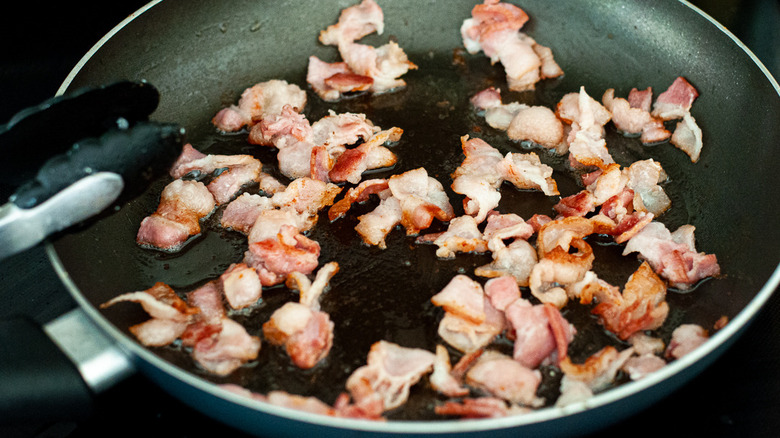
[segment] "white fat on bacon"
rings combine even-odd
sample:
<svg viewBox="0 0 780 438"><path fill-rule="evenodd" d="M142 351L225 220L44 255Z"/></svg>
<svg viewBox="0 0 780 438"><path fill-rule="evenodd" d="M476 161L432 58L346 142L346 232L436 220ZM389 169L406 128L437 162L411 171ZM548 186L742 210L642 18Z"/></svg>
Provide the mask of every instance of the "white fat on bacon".
<svg viewBox="0 0 780 438"><path fill-rule="evenodd" d="M607 148L604 136L604 125L610 121L612 117L611 113L597 101L587 94L583 85L577 93L567 93L556 106L556 116L571 126L566 139L569 149L569 160L573 167L577 168L586 167L594 167L603 168L614 162Z"/></svg>
<svg viewBox="0 0 780 438"><path fill-rule="evenodd" d="M474 273L478 276L491 278L507 276L511 276L519 286L527 286L531 270L538 261L536 249L526 240L534 233L533 226L514 214L492 214L488 217L483 236L494 260L490 263L476 268ZM508 245L505 240L512 240Z"/></svg>
<svg viewBox="0 0 780 438"><path fill-rule="evenodd" d="M433 367L433 371L429 377L429 381L431 385L436 391L449 397L462 397L468 395L470 391L453 373L449 354L446 347L440 344L436 346L436 355Z"/></svg>
<svg viewBox="0 0 780 438"><path fill-rule="evenodd" d="M210 215L216 206L213 195L202 182L177 179L167 185L162 192L157 210L151 215L142 220L136 236L136 241L139 245L169 252L175 252L180 250L190 237L201 233L200 220Z"/></svg>
<svg viewBox="0 0 780 438"><path fill-rule="evenodd" d="M552 196L559 195L556 182L552 177L553 169L549 166L542 163L537 154L533 152L527 153L508 153L499 164L498 168L503 180L510 182L516 187L522 189L539 190L548 196Z"/></svg>
<svg viewBox="0 0 780 438"><path fill-rule="evenodd" d="M607 346L587 358L583 364L576 364L570 361L568 357L560 363L560 368L564 375L561 381L561 394L556 402L556 406L564 406L585 401L596 393L605 389L614 384L615 378L618 372L635 352L632 347L619 352L615 347Z"/></svg>
<svg viewBox="0 0 780 438"><path fill-rule="evenodd" d="M435 360L435 354L422 349L403 347L394 343L386 341L378 341L372 345L367 357L367 364L355 370L347 379L346 387L352 397L354 404L360 406L369 406L382 412L399 407L407 401L409 394L410 387L419 381L423 376L432 370Z"/></svg>
<svg viewBox="0 0 780 438"><path fill-rule="evenodd" d="M679 359L688 354L700 346L709 339L709 333L702 327L695 324L682 324L673 331L671 339L665 352L665 356L670 359Z"/></svg>
<svg viewBox="0 0 780 438"><path fill-rule="evenodd" d="M306 102L306 92L294 84L290 84L283 80L274 79L256 84L243 91L237 105L231 105L220 110L211 121L222 132L233 132L241 130L245 126L252 126L266 118L280 114L284 106L288 105L299 112L304 109Z"/></svg>
<svg viewBox="0 0 780 438"><path fill-rule="evenodd" d="M496 0L486 0L484 4L476 5L472 10L472 17L464 20L460 30L464 46L471 55L483 51L492 63L502 62L510 89L514 91L533 90L540 79L558 77L564 73L554 60L550 49L537 43L534 39L519 31L528 19L528 15L521 9L509 3L502 3Z"/></svg>
<svg viewBox="0 0 780 438"><path fill-rule="evenodd" d="M437 246L436 256L443 259L454 259L457 253L483 253L487 251L487 242L483 237L482 232L478 229L476 221L472 216L459 216L450 221L447 231L430 235L424 235L417 238L416 243L425 243L430 242Z"/></svg>
<svg viewBox="0 0 780 438"><path fill-rule="evenodd" d="M682 120L678 122L670 141L673 145L680 149L690 156L691 162L698 162L703 144L702 136L702 132L695 120L689 113L685 113Z"/></svg>
<svg viewBox="0 0 780 438"><path fill-rule="evenodd" d="M235 263L230 265L226 271L220 277L225 298L232 309L239 309L248 307L254 304L261 298L262 292L262 284L256 270L243 263Z"/></svg>
<svg viewBox="0 0 780 438"><path fill-rule="evenodd" d="M299 291L299 302L288 302L274 312L269 320L263 324L263 332L266 339L274 345L284 346L293 363L299 368L308 369L313 367L327 356L333 343L333 325L327 313L320 311L320 305L319 300L330 280L339 270L339 265L335 262L330 262L322 266L318 271L313 282L305 275L299 272L292 272L287 279L288 288Z"/></svg>
<svg viewBox="0 0 780 438"><path fill-rule="evenodd" d="M612 121L616 128L625 134L639 134L641 142L645 144L657 143L666 140L671 136L670 132L666 130L661 119L651 115L649 105L647 100L635 95L632 99L632 94L638 94L643 93L635 88L630 91L628 99L615 97L615 90L611 88L606 90L602 97L602 102L605 108L612 113ZM649 87L645 92L653 93Z"/></svg>
<svg viewBox="0 0 780 438"><path fill-rule="evenodd" d="M690 112L693 103L699 94L695 87L683 77L677 77L665 92L659 95L653 105L652 115L663 120L670 120L681 119L677 124L669 142L690 156L691 161L695 163L699 159L703 143L702 138L702 132Z"/></svg>
<svg viewBox="0 0 780 438"><path fill-rule="evenodd" d="M641 258L647 261L654 271L660 276L668 281L671 287L685 290L689 289L699 281L705 278L719 275L720 268L715 255L696 251L693 234L696 227L689 225L683 225L674 232L670 232L663 223L653 221L644 228L627 242L623 254L626 255L637 251Z"/></svg>

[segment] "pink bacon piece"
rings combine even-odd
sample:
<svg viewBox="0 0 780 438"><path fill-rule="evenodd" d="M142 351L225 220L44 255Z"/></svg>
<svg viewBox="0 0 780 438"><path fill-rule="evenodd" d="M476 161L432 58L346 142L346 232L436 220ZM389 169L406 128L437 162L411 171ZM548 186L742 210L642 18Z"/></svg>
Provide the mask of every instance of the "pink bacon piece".
<svg viewBox="0 0 780 438"><path fill-rule="evenodd" d="M149 247L169 252L175 252L181 249L190 237L200 234L201 230L200 221L211 213L216 205L213 196L204 184L194 181L188 181L177 179L166 186L163 190L157 210L151 215L142 220L136 238L137 243L142 246Z"/></svg>
<svg viewBox="0 0 780 438"><path fill-rule="evenodd" d="M298 111L302 111L306 103L306 92L294 84L289 84L283 80L268 80L254 85L244 90L237 104L226 107L220 110L211 121L217 129L224 132L233 132L238 131L247 125L252 126L265 118L280 114L284 105L289 105Z"/></svg>
<svg viewBox="0 0 780 438"><path fill-rule="evenodd" d="M263 286L271 286L284 282L289 274L293 272L310 273L318 266L318 260L320 252L320 247L318 243L302 235L295 227L288 225L282 225L276 238L271 238L251 243L248 250L245 254L244 261L247 265L253 267L258 273Z"/></svg>

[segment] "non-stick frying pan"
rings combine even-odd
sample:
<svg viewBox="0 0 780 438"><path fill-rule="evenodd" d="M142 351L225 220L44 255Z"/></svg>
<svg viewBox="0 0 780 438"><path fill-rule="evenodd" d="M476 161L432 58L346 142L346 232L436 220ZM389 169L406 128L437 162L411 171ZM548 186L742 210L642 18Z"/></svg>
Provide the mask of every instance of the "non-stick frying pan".
<svg viewBox="0 0 780 438"><path fill-rule="evenodd" d="M182 353L167 349L151 351L139 346L125 330L146 316L130 306L98 311L97 306L119 293L147 288L158 280L186 292L219 273L242 253L242 238L213 229L175 258L136 248L133 237L141 218L154 210L162 180L138 199L103 215L98 222L60 238L50 249L54 262L86 314L130 355L140 369L179 398L228 423L253 432L272 430L298 436L309 431L342 436L346 430L417 433L464 433L489 430L508 435L519 432L559 434L596 427L595 417L615 420L664 396L706 366L735 338L770 295L778 281L772 199L778 198L772 167L760 165L777 161L779 105L777 85L727 33L682 2L650 7L612 2L593 4L522 3L532 19L524 30L553 49L567 76L541 85L536 93L513 96L530 103L550 104L583 85L595 95L612 86L622 93L635 86L662 90L678 75L686 75L702 92L693 109L705 135L705 152L696 165L668 144L646 149L615 134L609 137L627 160L651 156L661 161L672 179L668 188L675 206L663 219L672 228L684 223L696 224L698 248L718 255L725 277L707 282L688 294L669 293L673 322L695 322L709 327L723 314L732 321L701 349L647 379L603 393L584 405L544 410L525 416L471 422L427 421L425 413L433 399L421 389L395 422L380 424L309 416L271 406L258 405L218 389L212 381L239 383L262 391L279 388L329 399L343 388L344 377L363 362L369 345L380 338L429 349L435 342L436 311L427 301L457 270L481 262L469 256L452 262L438 262L427 247L415 247L399 232L392 233L386 252L363 247L351 229L355 222L320 223L311 236L323 244L323 255L344 264L323 305L336 323L336 342L327 367L306 374L290 369L272 348L264 348L259 366L216 381L203 374ZM340 9L352 3L279 3L233 2L217 5L206 2L165 2L153 5L114 33L76 69L65 85L70 89L125 79L147 79L161 89L162 101L154 119L176 121L187 127L192 143L213 154L237 150L240 139L216 135L208 121L219 108L234 101L242 89L263 79L283 78L302 85L309 54L335 59L334 49L317 45L316 33L335 21ZM313 120L329 109L364 112L380 126L401 126L406 132L396 151L402 159L395 172L423 166L448 186L448 176L461 160L458 138L464 134L479 135L504 151L517 147L480 123L467 106L467 97L487 84L502 85L502 73L482 58L466 56L466 65L452 64L453 50L461 46L457 30L473 5L469 2L395 2L384 4L386 35L368 38L369 44L394 36L420 69L405 76L410 87L398 93L374 98L361 97L335 105L324 105L312 94L307 112ZM504 189L505 207L521 213L551 207L550 199ZM576 341L572 354L587 355L602 338L596 331ZM281 291L269 291L265 299L268 312L288 297ZM257 327L267 315L262 310L245 318ZM608 279L619 285L627 272L616 268ZM573 182L563 180L562 189L574 192ZM257 154L264 162L273 163L273 155Z"/></svg>

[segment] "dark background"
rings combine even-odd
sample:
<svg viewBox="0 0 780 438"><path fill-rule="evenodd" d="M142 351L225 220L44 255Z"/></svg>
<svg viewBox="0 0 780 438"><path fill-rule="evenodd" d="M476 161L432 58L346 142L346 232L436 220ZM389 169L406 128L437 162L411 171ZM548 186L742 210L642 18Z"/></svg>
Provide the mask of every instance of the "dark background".
<svg viewBox="0 0 780 438"><path fill-rule="evenodd" d="M758 437L780 437L780 297L776 293L746 332L717 362L672 395L654 406L598 434L602 436L661 434L671 436ZM17 111L51 97L80 58L104 35L127 16L144 5L144 0L94 2L16 3L16 12L3 11L0 17L0 34L3 47L0 65L0 123L6 122ZM0 428L0 437L13 438L45 437L140 436L192 437L218 434L243 435L192 410L166 394L139 374L99 395L95 415L84 421ZM0 262L0 319L15 314L24 314L44 323L74 307L74 302L60 284L41 248L35 248ZM777 0L700 0L693 2L723 24L749 47L776 77L780 77L780 5ZM3 171L13 171L12 163L5 163Z"/></svg>

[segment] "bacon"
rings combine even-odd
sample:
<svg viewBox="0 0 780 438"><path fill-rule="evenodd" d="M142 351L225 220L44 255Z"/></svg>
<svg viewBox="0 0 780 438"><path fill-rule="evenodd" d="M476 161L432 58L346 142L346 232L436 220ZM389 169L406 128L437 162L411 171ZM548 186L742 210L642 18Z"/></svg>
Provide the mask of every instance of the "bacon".
<svg viewBox="0 0 780 438"><path fill-rule="evenodd" d="M564 288L581 280L591 268L594 257L591 248L584 240L578 238L571 241L570 245L578 250L574 255L561 246L556 246L541 257L538 263L533 266L529 278L529 286L533 295L544 303L551 304L560 309L568 302L568 294Z"/></svg>
<svg viewBox="0 0 780 438"><path fill-rule="evenodd" d="M344 216L348 211L353 203L358 203L365 202L369 199L370 195L376 195L388 189L388 184L386 179L373 179L363 181L355 187L348 189L344 197L333 205L328 212L328 217L332 222Z"/></svg>
<svg viewBox="0 0 780 438"><path fill-rule="evenodd" d="M255 194L243 193L227 205L223 211L220 221L222 227L248 234L262 211L274 208L272 202L271 198L262 196Z"/></svg>
<svg viewBox="0 0 780 438"><path fill-rule="evenodd" d="M501 277L493 278L485 283L484 290L485 295L489 298L491 305L498 310L503 312L511 304L520 298L520 291L517 283L511 276L503 276Z"/></svg>
<svg viewBox="0 0 780 438"><path fill-rule="evenodd" d="M322 209L333 204L336 196L341 192L341 188L334 184L325 182L310 178L304 177L292 181L283 192L279 192L273 195L272 199L272 203L275 207L280 208L291 207L301 215L315 215Z"/></svg>
<svg viewBox="0 0 780 438"><path fill-rule="evenodd" d="M474 353L487 345L505 329L505 321L503 313L494 308L487 297L484 297L484 304L485 320L480 323L475 323L454 313L446 312L439 325L438 332L442 339L455 349L465 353Z"/></svg>
<svg viewBox="0 0 780 438"><path fill-rule="evenodd" d="M628 359L621 369L626 372L632 380L639 380L656 371L666 366L666 361L663 359L653 354L645 354L638 356L634 356Z"/></svg>
<svg viewBox="0 0 780 438"><path fill-rule="evenodd" d="M533 369L544 363L556 363L567 356L568 345L573 339L576 329L564 319L556 308L548 304L533 305L527 300L521 298L506 307L505 312L507 320L514 333L514 360L526 367Z"/></svg>
<svg viewBox="0 0 780 438"><path fill-rule="evenodd" d="M480 397L476 398L464 398L460 402L448 401L441 405L437 405L434 409L436 414L441 415L456 416L467 419L494 418L523 414L528 412L528 409L514 405L507 406L507 403L502 399L494 397Z"/></svg>
<svg viewBox="0 0 780 438"><path fill-rule="evenodd" d="M536 250L526 241L522 239L517 239L508 245L504 246L503 243L493 246L492 251L493 261L489 264L478 267L474 271L477 276L489 278L507 276L511 276L518 285L524 286L528 286L531 272L538 261Z"/></svg>
<svg viewBox="0 0 780 438"><path fill-rule="evenodd" d="M306 232L314 226L316 217L308 214L302 214L291 207L263 210L258 215L248 234L248 241L250 246L254 243L270 239L276 239L281 231L283 226L288 226L298 232Z"/></svg>
<svg viewBox="0 0 780 438"><path fill-rule="evenodd" d="M224 294L230 306L234 309L241 309L255 304L260 298L262 294L262 285L259 276L255 270L243 263L233 263L220 277Z"/></svg>
<svg viewBox="0 0 780 438"><path fill-rule="evenodd" d="M510 139L517 141L529 140L547 149L559 149L564 139L564 131L562 122L558 119L553 111L546 107L542 106L531 106L517 112L513 118L507 130L507 134Z"/></svg>
<svg viewBox="0 0 780 438"><path fill-rule="evenodd" d="M477 93L470 98L470 103L479 111L484 111L488 109L498 107L502 105L501 94L501 90L494 87L489 87Z"/></svg>
<svg viewBox="0 0 780 438"><path fill-rule="evenodd" d="M378 132L369 139L355 148L346 150L343 154L338 157L328 175L331 181L342 182L346 181L355 184L359 183L361 176L364 171L374 169L393 166L396 162L397 158L390 150L382 145L389 142L396 142L400 140L403 130L399 128L390 128L392 129Z"/></svg>
<svg viewBox="0 0 780 438"><path fill-rule="evenodd" d="M459 216L450 221L447 231L431 236L420 236L415 242L422 243L432 240L433 245L439 246L436 252L437 257L444 259L451 259L455 257L456 253L485 253L488 249L487 242L483 237L477 226L476 220L470 216Z"/></svg>
<svg viewBox="0 0 780 438"><path fill-rule="evenodd" d="M720 268L715 255L697 252L693 244L693 232L695 228L691 225L683 225L672 234L662 223L654 221L647 225L627 242L623 254L638 252L641 258L647 261L654 271L663 278L669 281L671 287L686 290L690 288L699 281L707 277L720 275Z"/></svg>
<svg viewBox="0 0 780 438"><path fill-rule="evenodd" d="M562 217L575 216L581 216L583 217L590 213L595 211L596 207L595 198L591 192L586 190L584 190L575 194L563 198L553 207Z"/></svg>
<svg viewBox="0 0 780 438"><path fill-rule="evenodd" d="M142 220L136 238L137 243L142 246L149 247L169 252L175 252L181 249L190 237L201 233L200 220L208 216L215 208L214 198L205 185L199 182L176 179L165 187L162 192L157 210L151 215Z"/></svg>
<svg viewBox="0 0 780 438"><path fill-rule="evenodd" d="M624 288L622 295L613 295L608 299L603 299L593 308L592 313L598 315L605 328L624 340L636 333L645 330L652 330L661 326L666 319L670 308L665 300L666 287L664 283L652 270L645 261L629 278Z"/></svg>
<svg viewBox="0 0 780 438"><path fill-rule="evenodd" d="M377 48L371 46L355 43L343 43L339 45L339 52L352 71L357 75L371 78L373 82L369 90L373 93L378 94L393 91L406 86L406 82L401 77L411 70L417 69L417 65L410 61L401 47L396 43L392 41Z"/></svg>
<svg viewBox="0 0 780 438"><path fill-rule="evenodd" d="M588 219L576 216L558 219L548 222L541 227L538 232L537 247L540 256L544 257L558 246L567 252L572 241L586 237L594 232L594 226L592 221Z"/></svg>
<svg viewBox="0 0 780 438"><path fill-rule="evenodd" d="M170 170L171 177L181 178L195 171L198 176L206 176L219 171L218 175L209 183L207 187L218 204L222 204L231 200L242 187L252 182L259 181L262 173L262 162L249 155L206 155L198 152L189 144L185 144L181 154Z"/></svg>
<svg viewBox="0 0 780 438"><path fill-rule="evenodd" d="M550 196L559 195L556 182L552 177L553 168L542 163L537 154L530 152L526 154L520 153L508 153L504 159L498 164L498 169L503 179L511 183L516 187L522 189L526 189L541 190L545 195Z"/></svg>
<svg viewBox="0 0 780 438"><path fill-rule="evenodd" d="M617 373L625 363L634 353L633 349L629 348L619 352L614 346L606 346L594 354L587 358L585 362L581 364L575 364L570 361L568 357L563 359L560 363L560 368L564 375L562 382L563 387L567 381L577 381L585 384L590 391L597 392L604 389L613 384Z"/></svg>
<svg viewBox="0 0 780 438"><path fill-rule="evenodd" d="M373 78L366 76L355 74L345 62L339 62L327 63L312 55L309 58L309 62L307 72L307 81L318 96L328 102L335 102L342 98L345 94L350 93L369 90L373 84Z"/></svg>
<svg viewBox="0 0 780 438"><path fill-rule="evenodd" d="M464 275L460 274L454 277L442 290L431 298L431 302L435 305L444 308L445 312L449 313L478 324L484 322L486 318L485 309L485 303L483 290L481 285L475 281Z"/></svg>
<svg viewBox="0 0 780 438"><path fill-rule="evenodd" d="M693 324L682 324L673 331L669 345L666 350L665 355L668 359L679 359L693 351L705 342L709 337L707 331L700 326Z"/></svg>
<svg viewBox="0 0 780 438"><path fill-rule="evenodd" d="M677 77L665 92L659 94L653 106L652 115L663 120L670 120L682 118L686 113L690 112L693 101L698 97L698 91L683 77Z"/></svg>
<svg viewBox="0 0 780 438"><path fill-rule="evenodd" d="M689 155L692 162L697 162L700 156L703 143L702 138L702 132L695 120L689 113L684 113L682 121L677 123L675 130L671 138L671 143L675 146Z"/></svg>
<svg viewBox="0 0 780 438"><path fill-rule="evenodd" d="M397 198L400 204L402 213L401 223L406 229L407 236L416 234L430 226L434 218L446 222L454 218L454 211L440 182L433 178L429 177L427 171L423 168L417 168L398 175L391 176L388 181L388 185L393 197Z"/></svg>
<svg viewBox="0 0 780 438"><path fill-rule="evenodd" d="M630 101L622 98L618 98L614 96L614 89L611 88L606 90L602 98L603 105L612 113L612 121L616 128L626 134L641 134L640 140L646 144L658 142L668 139L672 134L664 128L663 121L651 115L646 100L640 103L643 107L635 107L631 105Z"/></svg>
<svg viewBox="0 0 780 438"><path fill-rule="evenodd" d="M367 364L355 370L347 379L346 386L357 406L375 403L381 400L381 410L385 411L397 408L407 401L409 394L410 387L419 381L422 376L432 370L436 355L428 351L415 348L408 348L386 341L378 341L371 347L367 360Z"/></svg>
<svg viewBox="0 0 780 438"><path fill-rule="evenodd" d="M500 152L481 139L470 139L464 135L461 139L461 144L465 159L452 175L452 188L455 193L465 195L464 207L465 213L474 216L478 223L484 221L490 211L498 206L501 196L498 190L502 180L497 168L503 157Z"/></svg>
<svg viewBox="0 0 780 438"><path fill-rule="evenodd" d="M519 216L513 213L507 214L490 214L487 218L487 224L483 232L484 239L490 241L489 246L494 250L501 247L500 242L509 239L521 239L525 240L531 237L534 232L533 226L526 222Z"/></svg>
<svg viewBox="0 0 780 438"><path fill-rule="evenodd" d="M461 397L469 394L469 389L463 386L461 382L451 373L452 369L450 363L449 353L444 345L437 345L436 350L436 354L433 366L433 371L429 378L430 385L438 392L449 397Z"/></svg>
<svg viewBox="0 0 780 438"><path fill-rule="evenodd" d="M280 113L266 117L261 121L253 126L250 131L248 137L248 142L252 144L266 146L274 146L281 149L287 144L296 141L305 141L310 140L313 134L313 129L305 115L299 113L295 108L289 105L284 105Z"/></svg>
<svg viewBox="0 0 780 438"><path fill-rule="evenodd" d="M251 126L268 117L280 114L285 104L302 111L306 103L306 92L294 84L289 84L283 80L271 80L254 85L244 90L237 104L224 108L217 113L211 122L222 132L235 132L247 125Z"/></svg>
<svg viewBox="0 0 780 438"><path fill-rule="evenodd" d="M316 242L299 233L295 227L288 225L282 225L277 238L272 238L251 243L243 261L248 265L256 269L264 286L270 286L284 282L289 273L298 272L309 274L318 266L318 260L320 252L320 245Z"/></svg>
<svg viewBox="0 0 780 438"><path fill-rule="evenodd" d="M537 370L531 370L510 357L495 351L486 351L466 374L466 380L469 385L486 392L492 396L499 397L512 403L535 407L540 407L544 401L536 396L536 391L541 381L541 373Z"/></svg>
<svg viewBox="0 0 780 438"><path fill-rule="evenodd" d="M587 94L584 87L580 87L579 93L569 93L562 98L557 105L556 114L563 121L571 125L571 129L566 140L569 147L569 157L574 167L590 167L594 166L603 169L614 161L608 151L604 137L604 125L611 120L611 113L594 99Z"/></svg>
<svg viewBox="0 0 780 438"><path fill-rule="evenodd" d="M320 311L319 299L331 278L339 271L339 265L335 262L331 262L324 265L317 273L312 283L302 272L292 272L287 279L287 286L291 289L298 289L300 298L300 303L288 302L274 312L269 320L263 324L263 334L273 345L284 345L289 356L294 364L301 369L309 369L313 367L327 356L332 346L334 325L331 321L327 313Z"/></svg>
<svg viewBox="0 0 780 438"><path fill-rule="evenodd" d="M331 111L328 115L318 120L312 124L313 136L312 141L319 145L323 145L330 151L339 146L353 144L357 142L361 139L365 141L381 130L366 118L365 114L355 113L336 113Z"/></svg>
<svg viewBox="0 0 780 438"><path fill-rule="evenodd" d="M404 213L399 199L393 196L389 188L380 193L380 204L372 211L357 218L359 222L355 229L366 244L376 246L382 249L386 248L385 238L395 227L401 223Z"/></svg>
<svg viewBox="0 0 780 438"><path fill-rule="evenodd" d="M343 42L351 42L362 38L374 32L381 35L384 29L384 19L382 9L372 0L363 0L360 4L351 6L342 10L337 23L320 32L319 36L319 40L322 44L329 45L338 45Z"/></svg>
<svg viewBox="0 0 780 438"><path fill-rule="evenodd" d="M254 336L250 336L242 325L228 318L224 318L221 322L221 330L215 339L210 339L199 342L195 345L192 354L193 358L208 371L219 376L226 376L247 362L256 359L261 345L260 339Z"/></svg>
<svg viewBox="0 0 780 438"><path fill-rule="evenodd" d="M141 305L151 319L139 324L133 325L129 329L144 346L163 346L168 345L177 339L186 329L189 323L193 320L193 316L199 312L198 308L191 307L184 301L166 284L158 282L149 289L143 291L126 293L118 296L100 305L101 310L120 302L135 302Z"/></svg>
<svg viewBox="0 0 780 438"><path fill-rule="evenodd" d="M624 169L625 174L627 178L626 187L632 189L635 193L633 204L635 210L649 212L656 216L658 216L671 206L671 201L659 183L664 182L667 177L660 164L651 159L633 162L628 168Z"/></svg>

